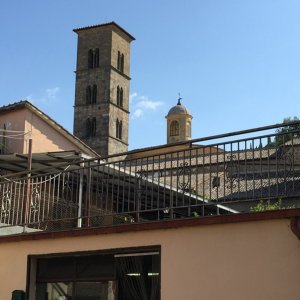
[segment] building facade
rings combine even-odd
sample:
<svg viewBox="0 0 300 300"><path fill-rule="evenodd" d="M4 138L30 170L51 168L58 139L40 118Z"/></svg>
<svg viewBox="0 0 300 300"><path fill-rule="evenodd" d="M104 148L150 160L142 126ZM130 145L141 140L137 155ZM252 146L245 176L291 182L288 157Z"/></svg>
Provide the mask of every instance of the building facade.
<svg viewBox="0 0 300 300"><path fill-rule="evenodd" d="M82 299L131 300L152 299L150 300L213 299L296 299L300 292L300 263L299 240L299 227L293 227L293 220L299 220L299 209L243 215L180 220L164 223L149 223L141 226L134 224L126 226L84 229L77 231L71 231L48 233L34 233L17 236L0 236L0 251L1 259L0 278L1 282L0 299L10 299L12 291L26 291L29 300ZM128 274L124 280L123 269ZM79 277L74 272L74 263ZM122 284L127 286L125 294Z"/></svg>
<svg viewBox="0 0 300 300"><path fill-rule="evenodd" d="M53 119L38 108L28 101L20 101L15 103L0 107L0 129L1 133L0 144L0 154L10 154L14 153L21 154L28 154L29 150L29 140L32 140L32 152L37 153L67 151L75 151L80 152L90 157L96 157L97 153L76 137L70 133Z"/></svg>
<svg viewBox="0 0 300 300"><path fill-rule="evenodd" d="M75 106L74 115L74 135L81 139L103 157L116 153L127 152L128 146L129 93L130 73L130 44L135 38L114 22L76 29L73 30L78 34L78 43L76 77Z"/></svg>

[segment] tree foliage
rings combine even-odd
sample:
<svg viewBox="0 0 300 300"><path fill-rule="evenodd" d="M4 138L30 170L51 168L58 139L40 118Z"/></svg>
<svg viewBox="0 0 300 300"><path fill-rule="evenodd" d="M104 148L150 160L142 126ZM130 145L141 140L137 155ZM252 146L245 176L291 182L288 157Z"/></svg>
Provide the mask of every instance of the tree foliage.
<svg viewBox="0 0 300 300"><path fill-rule="evenodd" d="M268 139L268 146L273 146L277 147L284 144L289 141L295 138L299 138L300 136L300 121L298 117L295 116L294 118L290 117L284 118L283 123L288 125L283 127L276 129L276 135L272 141L270 137ZM298 121L299 121L299 123L294 123ZM289 125L287 124L292 123Z"/></svg>

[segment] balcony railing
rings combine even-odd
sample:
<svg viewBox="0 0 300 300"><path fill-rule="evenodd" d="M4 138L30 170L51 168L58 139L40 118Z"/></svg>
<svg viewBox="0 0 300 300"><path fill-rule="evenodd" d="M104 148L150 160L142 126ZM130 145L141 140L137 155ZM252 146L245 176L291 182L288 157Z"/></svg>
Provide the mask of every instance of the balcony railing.
<svg viewBox="0 0 300 300"><path fill-rule="evenodd" d="M187 142L144 149L97 159L75 161L60 167L54 172L50 172L46 169L29 173L9 174L1 177L0 186L0 235L4 234L46 230L61 230L85 227L110 226L118 224L150 222L180 218L196 218L214 215L243 213L257 210L258 204L264 203L265 209L280 201L280 208L299 207L300 185L300 122L275 125L193 140Z"/></svg>

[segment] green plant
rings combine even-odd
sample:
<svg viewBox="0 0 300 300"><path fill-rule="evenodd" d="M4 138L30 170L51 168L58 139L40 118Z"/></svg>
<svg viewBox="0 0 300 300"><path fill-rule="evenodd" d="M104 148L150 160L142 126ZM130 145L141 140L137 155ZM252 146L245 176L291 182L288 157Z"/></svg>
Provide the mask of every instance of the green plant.
<svg viewBox="0 0 300 300"><path fill-rule="evenodd" d="M283 207L282 204L282 199L278 199L277 201L273 202L272 202L269 200L261 200L254 206L250 208L250 211L253 212L258 212L275 210L284 209L288 209L295 208L295 205Z"/></svg>
<svg viewBox="0 0 300 300"><path fill-rule="evenodd" d="M200 215L197 211L193 211L192 214L193 217L199 217Z"/></svg>

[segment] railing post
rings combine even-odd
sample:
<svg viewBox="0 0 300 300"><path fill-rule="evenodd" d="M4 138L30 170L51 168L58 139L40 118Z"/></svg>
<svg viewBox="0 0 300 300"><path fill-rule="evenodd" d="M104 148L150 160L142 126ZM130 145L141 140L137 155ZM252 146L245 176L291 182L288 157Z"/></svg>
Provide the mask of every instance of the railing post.
<svg viewBox="0 0 300 300"><path fill-rule="evenodd" d="M79 182L79 187L78 204L78 214L77 227L80 228L82 227L82 201L83 189L83 185L84 167L84 163L80 163L81 169L80 167L79 174L80 177Z"/></svg>
<svg viewBox="0 0 300 300"><path fill-rule="evenodd" d="M139 222L140 220L140 206L142 193L141 176L139 176L138 179L138 183L137 200L137 206L136 211L137 209L136 217L136 221Z"/></svg>
<svg viewBox="0 0 300 300"><path fill-rule="evenodd" d="M28 225L30 218L30 205L31 187L31 178L32 160L32 139L29 139L28 159L27 166L28 170L27 177L27 185L26 194L25 213L25 225Z"/></svg>
<svg viewBox="0 0 300 300"><path fill-rule="evenodd" d="M90 225L90 220L91 216L90 212L91 196L91 167L90 162L88 162L87 177L87 186L86 191L87 189L86 206L87 218L87 222L86 226L89 227Z"/></svg>

